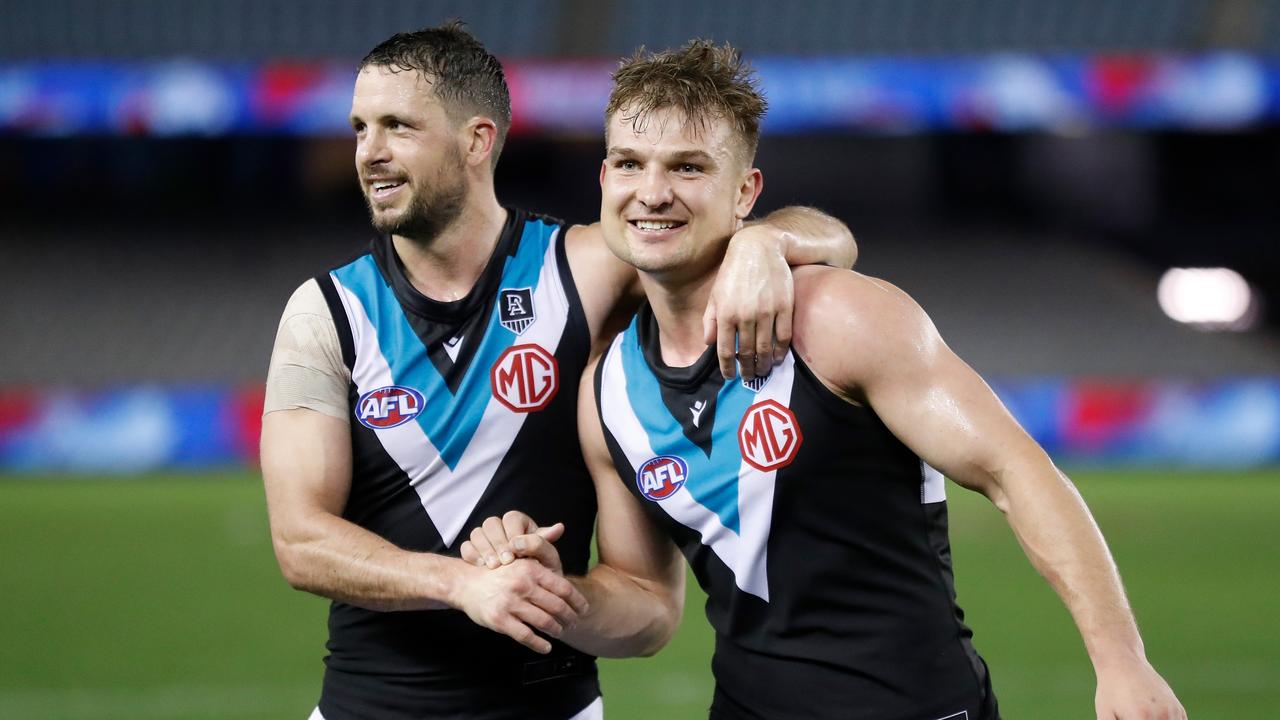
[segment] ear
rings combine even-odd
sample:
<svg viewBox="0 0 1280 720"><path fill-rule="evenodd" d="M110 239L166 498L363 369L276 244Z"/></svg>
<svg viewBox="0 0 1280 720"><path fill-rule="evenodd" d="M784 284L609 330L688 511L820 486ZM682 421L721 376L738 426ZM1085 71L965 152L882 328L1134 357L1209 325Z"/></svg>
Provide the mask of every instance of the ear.
<svg viewBox="0 0 1280 720"><path fill-rule="evenodd" d="M603 189L607 167L607 158L606 160L602 160L600 168L599 177L599 183Z"/></svg>
<svg viewBox="0 0 1280 720"><path fill-rule="evenodd" d="M498 131L495 124L491 119L476 115L464 124L461 135L463 153L468 166L490 165L490 157L496 144Z"/></svg>
<svg viewBox="0 0 1280 720"><path fill-rule="evenodd" d="M735 214L739 221L749 217L754 206L763 189L763 176L761 170L753 167L748 170L744 176L738 191L738 195L735 205Z"/></svg>

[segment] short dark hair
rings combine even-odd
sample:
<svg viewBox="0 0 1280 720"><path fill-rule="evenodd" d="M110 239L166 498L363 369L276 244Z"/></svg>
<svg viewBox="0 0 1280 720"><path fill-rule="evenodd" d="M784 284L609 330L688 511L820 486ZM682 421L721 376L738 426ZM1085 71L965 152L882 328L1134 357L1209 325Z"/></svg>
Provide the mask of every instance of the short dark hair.
<svg viewBox="0 0 1280 720"><path fill-rule="evenodd" d="M451 120L458 123L477 114L490 118L497 126L497 134L490 163L494 168L511 124L511 101L503 69L499 62L483 45L464 29L464 22L453 20L442 25L394 35L371 50L360 62L359 70L372 66L388 67L392 72L415 70L429 81Z"/></svg>
<svg viewBox="0 0 1280 720"><path fill-rule="evenodd" d="M613 76L614 85L605 110L606 120L619 111L627 112L626 120L638 128L651 111L671 107L683 112L686 120L703 128L711 121L726 118L745 144L748 164L754 157L758 143L760 121L768 108L755 72L742 58L740 51L727 43L719 47L711 40L695 39L678 49L650 54L642 47L632 56L623 60Z"/></svg>

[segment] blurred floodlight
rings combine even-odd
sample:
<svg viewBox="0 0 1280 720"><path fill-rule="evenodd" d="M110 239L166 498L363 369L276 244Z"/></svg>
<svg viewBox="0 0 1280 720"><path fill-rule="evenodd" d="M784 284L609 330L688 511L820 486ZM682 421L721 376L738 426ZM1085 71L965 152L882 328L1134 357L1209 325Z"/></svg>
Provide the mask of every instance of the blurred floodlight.
<svg viewBox="0 0 1280 720"><path fill-rule="evenodd" d="M1257 319L1257 303L1253 292L1247 281L1236 271L1226 268L1170 268L1159 281L1157 293L1160 307L1172 319L1201 329L1243 331L1253 327Z"/></svg>

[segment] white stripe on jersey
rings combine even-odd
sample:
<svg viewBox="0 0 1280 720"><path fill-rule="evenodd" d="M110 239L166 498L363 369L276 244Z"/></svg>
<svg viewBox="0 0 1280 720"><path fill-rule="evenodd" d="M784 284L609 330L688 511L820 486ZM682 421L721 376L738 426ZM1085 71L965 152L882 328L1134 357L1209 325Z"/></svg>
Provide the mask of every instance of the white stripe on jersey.
<svg viewBox="0 0 1280 720"><path fill-rule="evenodd" d="M685 485L671 495L657 502L672 518L700 534L703 544L711 548L734 574L736 586L768 602L767 553L777 471L761 471L741 461L738 472L738 504L740 535L724 525L717 513L700 504ZM648 435L627 399L621 344L624 336L619 336L608 353L602 375L601 392L602 419L627 457L634 473L646 461L660 454L651 447ZM794 377L794 357L789 351L784 361L773 369L768 381L756 395L756 402L771 399L789 407ZM736 442L738 419L734 419L732 441ZM724 442L730 438L718 437L717 441Z"/></svg>
<svg viewBox="0 0 1280 720"><path fill-rule="evenodd" d="M387 453L405 473L445 544L452 545L505 457L528 414L512 412L491 396L475 433L454 470L450 470L419 424L412 422L374 431ZM533 300L538 311L536 320L520 337L519 344L536 343L554 355L562 337L568 316L568 300L562 283L555 250L560 239L558 227L548 243ZM357 296L345 287L331 274L350 324L357 359L351 376L359 395L394 383L389 366L378 344L377 333ZM489 368L470 368L469 372L488 372ZM505 332L491 327L488 331Z"/></svg>

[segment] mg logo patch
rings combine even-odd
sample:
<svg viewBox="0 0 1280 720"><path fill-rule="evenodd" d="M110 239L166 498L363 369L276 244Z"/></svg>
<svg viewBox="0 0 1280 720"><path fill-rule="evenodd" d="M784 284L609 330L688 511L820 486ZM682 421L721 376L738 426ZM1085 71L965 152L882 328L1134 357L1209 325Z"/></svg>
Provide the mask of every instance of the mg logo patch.
<svg viewBox="0 0 1280 720"><path fill-rule="evenodd" d="M793 412L775 400L769 399L752 405L745 414L740 424L738 435L740 450L743 458L752 466L764 472L772 471L789 465L794 459L803 440L799 425Z"/></svg>
<svg viewBox="0 0 1280 720"><path fill-rule="evenodd" d="M356 405L356 418L363 425L375 430L392 428L410 421L419 415L423 408L424 402L422 394L416 390L402 386L387 386L367 392L360 397Z"/></svg>
<svg viewBox="0 0 1280 720"><path fill-rule="evenodd" d="M536 344L526 344L508 347L491 368L491 386L494 397L510 410L519 413L533 412L545 408L557 393L559 385L558 361L552 354Z"/></svg>
<svg viewBox="0 0 1280 720"><path fill-rule="evenodd" d="M536 319L532 299L532 288L520 288L516 289L501 289L498 299L500 324L504 327L518 335L522 334Z"/></svg>
<svg viewBox="0 0 1280 720"><path fill-rule="evenodd" d="M671 496L684 485L688 474L688 468L686 462L678 456L663 455L651 459L642 464L637 472L637 487L644 497L652 501L659 501Z"/></svg>

